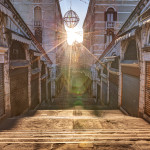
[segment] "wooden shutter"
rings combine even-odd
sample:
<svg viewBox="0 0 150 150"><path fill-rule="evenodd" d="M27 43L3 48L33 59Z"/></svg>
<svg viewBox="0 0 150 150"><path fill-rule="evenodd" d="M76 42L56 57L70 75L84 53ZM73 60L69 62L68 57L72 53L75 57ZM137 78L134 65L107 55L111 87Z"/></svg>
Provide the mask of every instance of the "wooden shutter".
<svg viewBox="0 0 150 150"><path fill-rule="evenodd" d="M117 21L117 12L114 12L114 21Z"/></svg>
<svg viewBox="0 0 150 150"><path fill-rule="evenodd" d="M104 12L104 21L107 21L107 12Z"/></svg>

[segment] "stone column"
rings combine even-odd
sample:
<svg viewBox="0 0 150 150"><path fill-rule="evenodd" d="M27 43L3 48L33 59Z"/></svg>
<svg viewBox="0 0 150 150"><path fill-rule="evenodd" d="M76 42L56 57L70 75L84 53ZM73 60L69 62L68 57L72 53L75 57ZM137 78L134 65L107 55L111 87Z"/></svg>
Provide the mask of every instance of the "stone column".
<svg viewBox="0 0 150 150"><path fill-rule="evenodd" d="M102 80L103 68L101 68L101 75L100 79L101 77L100 82L101 87L100 92L100 98L102 101Z"/></svg>
<svg viewBox="0 0 150 150"><path fill-rule="evenodd" d="M47 65L45 65L46 69L46 76L47 74L46 79L46 102L48 102L48 72Z"/></svg>
<svg viewBox="0 0 150 150"><path fill-rule="evenodd" d="M92 93L93 97L97 98L96 97L97 93L97 88L96 84L97 86L96 81L96 74L97 76L96 69L96 65L93 65L92 68L92 81L93 79L92 83L93 81L92 86Z"/></svg>
<svg viewBox="0 0 150 150"><path fill-rule="evenodd" d="M123 87L122 83L123 85L122 81L123 83L122 79L123 80L122 78L123 76L121 68L121 62L124 58L124 52L127 46L127 42L125 41L126 42L121 42L120 49L120 55L119 70L119 77L118 92L118 107L120 108L121 107L122 99L122 85Z"/></svg>
<svg viewBox="0 0 150 150"><path fill-rule="evenodd" d="M42 101L41 96L41 69L42 65L41 64L40 58L39 56L38 64L39 70L40 68L39 77L39 105Z"/></svg>
<svg viewBox="0 0 150 150"><path fill-rule="evenodd" d="M109 81L110 83L109 78L109 69L111 65L111 62L108 62L107 65L107 104L109 104Z"/></svg>
<svg viewBox="0 0 150 150"><path fill-rule="evenodd" d="M56 95L56 81L55 83L56 75L56 65L52 65L51 76L51 90L52 102L55 97Z"/></svg>
<svg viewBox="0 0 150 150"><path fill-rule="evenodd" d="M29 48L30 47L26 46L26 58L29 62L28 69L28 101L29 109L31 106L31 78L32 74L31 63L30 55Z"/></svg>
<svg viewBox="0 0 150 150"><path fill-rule="evenodd" d="M146 80L145 82L146 72L146 62L145 61L141 61L140 64L140 71L141 69L140 74L140 89L139 104L139 116L142 117L144 113L145 99L145 86Z"/></svg>
<svg viewBox="0 0 150 150"><path fill-rule="evenodd" d="M122 99L122 74L121 67L121 63L119 63L119 78L118 91L118 107L121 107Z"/></svg>
<svg viewBox="0 0 150 150"><path fill-rule="evenodd" d="M3 63L4 65L4 93L5 109L5 113L7 117L11 116L11 109L10 94L10 83L9 68L9 57L8 48L0 47L0 63Z"/></svg>

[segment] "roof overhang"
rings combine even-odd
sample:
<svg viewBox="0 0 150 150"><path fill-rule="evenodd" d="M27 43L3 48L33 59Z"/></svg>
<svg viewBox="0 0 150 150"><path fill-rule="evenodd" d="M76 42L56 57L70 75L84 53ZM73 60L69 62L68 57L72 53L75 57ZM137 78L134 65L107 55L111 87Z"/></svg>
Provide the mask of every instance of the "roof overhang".
<svg viewBox="0 0 150 150"><path fill-rule="evenodd" d="M0 3L0 11L4 13L6 15L12 18L13 14L12 16L12 12Z"/></svg>
<svg viewBox="0 0 150 150"><path fill-rule="evenodd" d="M120 42L129 38L135 36L135 34L137 27L135 27L131 29L120 35L118 39L115 41Z"/></svg>
<svg viewBox="0 0 150 150"><path fill-rule="evenodd" d="M12 39L29 45L31 44L31 40L28 39L22 36L20 36L14 33L12 33Z"/></svg>

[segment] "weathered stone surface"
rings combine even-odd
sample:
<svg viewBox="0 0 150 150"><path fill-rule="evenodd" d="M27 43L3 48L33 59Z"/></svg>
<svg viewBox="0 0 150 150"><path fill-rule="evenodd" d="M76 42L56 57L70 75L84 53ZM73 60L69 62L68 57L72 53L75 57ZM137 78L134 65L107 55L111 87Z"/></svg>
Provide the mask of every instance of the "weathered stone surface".
<svg viewBox="0 0 150 150"><path fill-rule="evenodd" d="M80 143L79 146L81 148L93 148L95 146L91 143Z"/></svg>

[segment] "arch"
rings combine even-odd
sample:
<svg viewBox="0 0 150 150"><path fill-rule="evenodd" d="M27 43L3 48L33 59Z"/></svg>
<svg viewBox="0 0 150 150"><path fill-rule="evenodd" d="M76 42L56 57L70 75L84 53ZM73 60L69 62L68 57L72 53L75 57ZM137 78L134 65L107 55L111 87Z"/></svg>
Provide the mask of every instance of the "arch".
<svg viewBox="0 0 150 150"><path fill-rule="evenodd" d="M137 53L137 49L136 42L134 39L130 41L125 52L124 56L124 60L137 60L137 55L138 57Z"/></svg>
<svg viewBox="0 0 150 150"><path fill-rule="evenodd" d="M111 9L109 8L115 9L113 10L117 12L116 8L112 6L111 7L107 7L106 11L107 13L108 9Z"/></svg>
<svg viewBox="0 0 150 150"><path fill-rule="evenodd" d="M108 7L105 13L105 21L110 22L117 21L117 12L113 7L109 7L109 9Z"/></svg>
<svg viewBox="0 0 150 150"><path fill-rule="evenodd" d="M117 56L116 53L117 52L112 52L111 56Z"/></svg>
<svg viewBox="0 0 150 150"><path fill-rule="evenodd" d="M42 11L41 7L37 6L34 8L34 21L36 26L40 26L42 21Z"/></svg>
<svg viewBox="0 0 150 150"><path fill-rule="evenodd" d="M19 42L14 40L11 46L10 51L10 59L13 60L25 60L26 58L25 48L24 48L23 44Z"/></svg>
<svg viewBox="0 0 150 150"><path fill-rule="evenodd" d="M111 68L118 69L119 69L119 57L116 56L114 59L115 59L111 64Z"/></svg>

